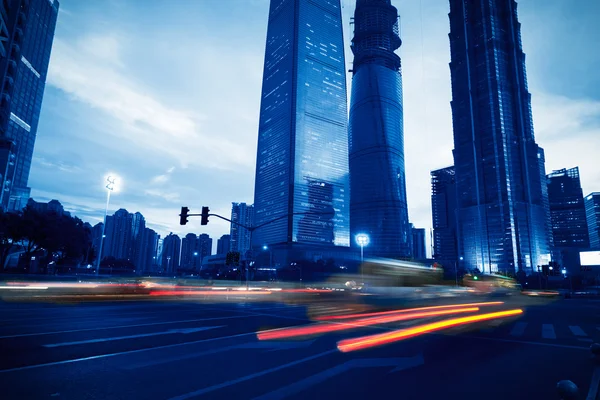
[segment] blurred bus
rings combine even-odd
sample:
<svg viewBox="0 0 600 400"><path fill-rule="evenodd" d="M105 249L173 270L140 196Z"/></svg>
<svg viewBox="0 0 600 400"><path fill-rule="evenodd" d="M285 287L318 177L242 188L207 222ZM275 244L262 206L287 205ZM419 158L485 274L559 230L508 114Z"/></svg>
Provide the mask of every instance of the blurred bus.
<svg viewBox="0 0 600 400"><path fill-rule="evenodd" d="M369 281L369 285L383 287L415 287L431 285L441 285L443 278L443 269L439 267L429 266L418 262L379 258L381 259L370 258L364 260L361 266L361 270L365 281Z"/></svg>
<svg viewBox="0 0 600 400"><path fill-rule="evenodd" d="M493 274L466 274L463 278L463 284L476 290L481 292L488 293L501 290L506 291L520 291L521 287L514 278Z"/></svg>

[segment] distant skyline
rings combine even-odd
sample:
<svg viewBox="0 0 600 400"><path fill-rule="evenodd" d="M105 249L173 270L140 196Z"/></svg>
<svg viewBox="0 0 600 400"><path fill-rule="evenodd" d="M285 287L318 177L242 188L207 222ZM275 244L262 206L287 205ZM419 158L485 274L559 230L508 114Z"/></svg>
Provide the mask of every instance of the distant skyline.
<svg viewBox="0 0 600 400"><path fill-rule="evenodd" d="M208 233L213 239L229 232L229 224L212 217L205 228L194 217L186 227L178 225L178 211L184 204L197 213L202 205L210 205L211 211L228 217L232 202L253 202L254 176L264 50L269 0L181 1L182 6L174 7L175 0L148 0L143 7L132 1L83 2L75 0L62 0L29 183L35 201L60 200L68 211L93 224L101 221L104 213L104 176L112 171L123 178L123 188L112 196L109 214L120 208L144 214L148 226L162 234ZM594 48L600 37L600 3L593 0L522 0L518 2L532 103L536 142L546 150L546 171L579 166L584 194L600 190L600 178L595 151L600 145L600 70L600 55ZM402 59L403 75L407 195L410 221L418 228L431 228L430 171L451 165L453 144L450 97L448 1L442 0L392 0L401 17ZM344 34L348 48L352 30L348 23L354 8L354 1L343 0ZM346 48L346 65L350 70L353 56Z"/></svg>

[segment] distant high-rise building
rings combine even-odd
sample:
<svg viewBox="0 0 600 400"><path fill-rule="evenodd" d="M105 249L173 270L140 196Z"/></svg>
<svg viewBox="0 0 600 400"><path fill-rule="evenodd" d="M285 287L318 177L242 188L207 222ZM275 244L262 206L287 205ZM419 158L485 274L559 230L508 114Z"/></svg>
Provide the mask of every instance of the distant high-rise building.
<svg viewBox="0 0 600 400"><path fill-rule="evenodd" d="M27 207L28 207L38 212L43 213L53 212L59 214L70 214L67 212L65 212L64 208L61 203L57 200L51 200L48 202L38 202L30 198L27 203Z"/></svg>
<svg viewBox="0 0 600 400"><path fill-rule="evenodd" d="M589 235L590 249L595 250L600 250L600 192L594 192L585 197L585 206L588 229Z"/></svg>
<svg viewBox="0 0 600 400"><path fill-rule="evenodd" d="M190 269L194 268L194 257L198 257L198 238L196 234L192 233L188 233L181 241L181 254L180 267L183 269Z"/></svg>
<svg viewBox="0 0 600 400"><path fill-rule="evenodd" d="M205 257L212 255L212 251L213 241L208 234L200 234L198 238L197 253L194 260L194 268L199 269L204 258Z"/></svg>
<svg viewBox="0 0 600 400"><path fill-rule="evenodd" d="M243 256L246 251L250 249L250 234L248 230L236 224L237 223L246 226L252 226L254 223L254 207L245 203L232 203L231 219L234 223L231 224L230 231L230 247L232 252L240 252Z"/></svg>
<svg viewBox="0 0 600 400"><path fill-rule="evenodd" d="M19 67L22 61L22 47L26 29L30 5L29 0L8 0L0 2L0 125L0 209L6 209L12 186L12 178L18 150L16 140L7 134L8 125L11 118L11 108Z"/></svg>
<svg viewBox="0 0 600 400"><path fill-rule="evenodd" d="M551 217L554 246L557 249L569 248L582 249L589 249L589 237L583 193L580 182L579 167L575 167L570 169L563 169L554 171L547 175L547 188Z"/></svg>
<svg viewBox="0 0 600 400"><path fill-rule="evenodd" d="M159 236L155 231L149 228L144 228L140 244L140 249L138 258L135 264L140 273L148 273L155 272L155 268L157 264L157 251Z"/></svg>
<svg viewBox="0 0 600 400"><path fill-rule="evenodd" d="M20 59L16 61L17 76L14 80L14 91L11 99L9 120L6 132L6 138L14 143L12 152L15 156L13 164L8 167L4 186L5 194L2 199L2 206L11 210L19 210L23 208L30 196L30 190L28 182L40 114L59 7L59 2L55 0L29 0L29 6L20 52Z"/></svg>
<svg viewBox="0 0 600 400"><path fill-rule="evenodd" d="M346 74L340 0L270 0L260 113L254 201L255 224L259 225L277 218L282 218L254 232L253 241L255 246L298 243L349 246L349 197ZM323 208L335 210L335 215L301 215L298 213L317 212ZM232 250L237 251L236 238L232 230L231 241ZM323 191L315 190L317 182L322 185Z"/></svg>
<svg viewBox="0 0 600 400"><path fill-rule="evenodd" d="M174 233L170 233L163 239L162 246L161 263L162 271L167 274L171 274L176 273L180 266L181 240L178 235L172 234Z"/></svg>
<svg viewBox="0 0 600 400"><path fill-rule="evenodd" d="M412 257L417 260L423 260L427 258L426 249L426 229L422 228L412 228Z"/></svg>
<svg viewBox="0 0 600 400"><path fill-rule="evenodd" d="M431 171L431 181L432 193L431 197L433 230L433 257L434 259L451 263L455 263L459 260L457 235L456 212L456 190L455 171L453 166Z"/></svg>
<svg viewBox="0 0 600 400"><path fill-rule="evenodd" d="M351 188L350 199L351 230L352 236L362 233L370 236L369 254L393 257L407 257L411 255L410 236L405 177L402 86L401 63L400 58L395 52L401 45L398 23L398 12L389 0L357 0L354 16L354 36L352 40L352 51L354 55L351 102L349 121L350 149L349 160Z"/></svg>
<svg viewBox="0 0 600 400"><path fill-rule="evenodd" d="M128 260L134 264L141 258L140 254L143 237L143 232L145 228L145 220L142 214L138 212L133 214L124 209L119 209L111 216L107 216L102 258L110 256L119 259Z"/></svg>
<svg viewBox="0 0 600 400"><path fill-rule="evenodd" d="M458 221L460 251L467 269L478 269L484 272L513 272L520 270L530 274L549 261L549 237L541 171L544 167L534 136L531 108L516 2L512 0L490 0L485 2L465 0L450 0L450 27L452 103L454 138L454 164L456 173Z"/></svg>
<svg viewBox="0 0 600 400"><path fill-rule="evenodd" d="M230 237L232 237L228 234L226 234L221 236L222 237L218 239L217 244L217 250L216 254L227 254L230 250Z"/></svg>

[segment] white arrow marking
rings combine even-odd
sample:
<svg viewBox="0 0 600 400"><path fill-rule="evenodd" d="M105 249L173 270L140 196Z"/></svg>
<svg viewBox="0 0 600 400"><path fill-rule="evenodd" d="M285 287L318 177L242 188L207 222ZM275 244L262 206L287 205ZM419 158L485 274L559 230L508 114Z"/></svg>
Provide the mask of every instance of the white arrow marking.
<svg viewBox="0 0 600 400"><path fill-rule="evenodd" d="M354 359L329 369L316 374L297 382L281 388L254 399L255 400L274 400L283 399L296 394L312 386L316 385L336 376L355 368L367 368L390 367L396 367L389 373L400 371L406 369L417 367L424 364L424 360L422 354L416 356L401 358L383 358L361 359Z"/></svg>
<svg viewBox="0 0 600 400"><path fill-rule="evenodd" d="M50 344L42 345L45 347L50 348L83 344L95 343L129 339L162 335L173 334L186 334L198 332L206 330L219 328L224 326L211 326L207 327L192 328L176 329L172 329L167 331L150 333L115 337L96 339L92 339L88 340Z"/></svg>
<svg viewBox="0 0 600 400"><path fill-rule="evenodd" d="M157 358L147 362L125 365L121 367L130 370L169 363L201 357L207 355L215 354L238 349L267 349L270 351L275 351L291 349L308 347L313 344L315 340L308 340L310 341L290 342L269 341L259 342L252 342L212 349L193 353L189 353L178 356Z"/></svg>

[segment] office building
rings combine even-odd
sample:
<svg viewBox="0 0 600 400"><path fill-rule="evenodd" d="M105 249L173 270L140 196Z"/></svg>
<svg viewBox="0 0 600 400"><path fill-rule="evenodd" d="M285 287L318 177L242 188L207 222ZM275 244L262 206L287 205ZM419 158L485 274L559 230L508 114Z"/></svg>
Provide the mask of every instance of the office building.
<svg viewBox="0 0 600 400"><path fill-rule="evenodd" d="M193 269L195 264L195 257L198 258L198 238L196 234L192 233L188 233L181 241L181 254L180 267L185 270L188 269Z"/></svg>
<svg viewBox="0 0 600 400"><path fill-rule="evenodd" d="M445 262L453 265L459 260L457 234L456 213L456 190L455 171L453 166L431 171L431 183L432 193L431 197L433 230L433 253L432 258L440 261L443 265Z"/></svg>
<svg viewBox="0 0 600 400"><path fill-rule="evenodd" d="M253 246L277 246L288 249L304 244L311 246L349 246L349 198L346 72L340 0L270 0L259 123L254 202L254 224L259 225L275 219L280 219L257 230L253 238ZM232 230L231 249L236 250L236 238Z"/></svg>
<svg viewBox="0 0 600 400"><path fill-rule="evenodd" d="M12 68L16 68L17 72L14 82L14 90L10 99L10 110L9 119L6 131L6 139L13 142L11 152L14 156L6 169L4 184L4 194L2 198L2 207L11 210L20 210L25 207L26 203L30 196L30 190L28 182L40 114L59 7L59 2L55 0L29 0L29 7L26 18L25 28L22 32L23 38L20 46L13 46L13 50L20 47L20 56Z"/></svg>
<svg viewBox="0 0 600 400"><path fill-rule="evenodd" d="M198 239L197 252L198 254L194 261L194 268L200 268L201 263L204 257L212 255L213 239L207 234L199 234Z"/></svg>
<svg viewBox="0 0 600 400"><path fill-rule="evenodd" d="M514 272L521 270L528 274L537 270L537 266L549 263L550 249L542 177L543 162L534 137L530 95L528 91L526 69L515 0L490 0L485 2L461 0L450 0L450 25L452 108L454 139L454 162L457 193L457 221L460 249L465 269L478 269L483 272Z"/></svg>
<svg viewBox="0 0 600 400"><path fill-rule="evenodd" d="M357 0L354 16L354 36L352 40L352 51L354 55L349 128L350 143L349 160L351 189L350 202L352 236L365 233L370 237L369 252L375 255L389 257L407 257L411 256L410 235L405 176L402 86L401 63L400 58L395 52L402 44L399 34L397 9L391 5L391 0Z"/></svg>
<svg viewBox="0 0 600 400"><path fill-rule="evenodd" d="M584 250L589 248L589 235L583 193L581 186L578 166L570 169L564 169L556 170L547 175L547 187L550 210L554 248L560 249L567 248L572 248Z"/></svg>
<svg viewBox="0 0 600 400"><path fill-rule="evenodd" d="M232 237L228 234L225 234L220 237L217 242L217 250L216 255L223 254L227 254L230 250L230 237Z"/></svg>
<svg viewBox="0 0 600 400"><path fill-rule="evenodd" d="M140 242L140 249L138 257L135 263L137 270L141 273L151 273L156 272L158 243L160 236L152 229L148 228L144 228Z"/></svg>
<svg viewBox="0 0 600 400"><path fill-rule="evenodd" d="M238 252L243 255L250 249L250 233L244 226L253 226L254 222L254 207L245 203L232 203L231 220L232 221L230 229L230 245L231 251ZM241 224L242 226L236 225Z"/></svg>
<svg viewBox="0 0 600 400"><path fill-rule="evenodd" d="M594 192L585 197L584 202L585 206L589 237L590 247L591 250L600 250L600 192Z"/></svg>
<svg viewBox="0 0 600 400"><path fill-rule="evenodd" d="M411 233L412 237L412 257L417 260L424 260L427 258L426 249L426 229L422 228L413 228Z"/></svg>
<svg viewBox="0 0 600 400"><path fill-rule="evenodd" d="M179 268L180 264L181 240L178 235L172 234L174 233L170 233L162 240L161 264L161 268L163 273L168 274L176 274Z"/></svg>
<svg viewBox="0 0 600 400"><path fill-rule="evenodd" d="M140 260L143 237L143 233L145 228L145 220L142 214L138 212L134 213L130 213L125 209L119 209L112 216L107 216L102 258L108 257L112 257L123 260L128 260L134 264Z"/></svg>

